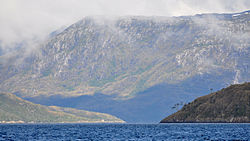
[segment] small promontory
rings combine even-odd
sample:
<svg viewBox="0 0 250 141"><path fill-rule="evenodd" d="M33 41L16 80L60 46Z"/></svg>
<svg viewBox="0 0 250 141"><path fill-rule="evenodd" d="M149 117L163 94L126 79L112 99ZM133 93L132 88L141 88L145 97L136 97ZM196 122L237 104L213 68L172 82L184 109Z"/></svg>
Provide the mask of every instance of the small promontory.
<svg viewBox="0 0 250 141"><path fill-rule="evenodd" d="M215 123L219 122L232 123L249 123L250 121L250 82L247 82L243 84L238 84L232 85L219 91L215 92L205 96L200 97L196 99L192 102L183 106L183 108L177 112L167 117L160 122L160 123L164 123L193 122L202 122Z"/></svg>
<svg viewBox="0 0 250 141"><path fill-rule="evenodd" d="M36 104L33 103L22 99L10 93L1 93L0 91L0 124L3 123L124 123L124 121L118 118L108 114L103 113L93 112L83 110L79 110L71 108L60 107L54 106L47 106Z"/></svg>

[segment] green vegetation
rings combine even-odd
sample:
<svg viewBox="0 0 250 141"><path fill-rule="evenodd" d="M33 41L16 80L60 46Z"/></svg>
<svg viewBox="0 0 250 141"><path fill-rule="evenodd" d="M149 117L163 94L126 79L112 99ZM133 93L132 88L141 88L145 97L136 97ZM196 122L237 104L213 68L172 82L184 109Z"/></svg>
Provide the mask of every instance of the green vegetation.
<svg viewBox="0 0 250 141"><path fill-rule="evenodd" d="M66 90L70 91L74 91L76 89L72 86L66 85L62 85Z"/></svg>
<svg viewBox="0 0 250 141"><path fill-rule="evenodd" d="M105 85L107 83L116 81L115 80L116 76L111 76L111 77L107 79L99 80L93 79L88 82L89 85L95 87L101 87Z"/></svg>
<svg viewBox="0 0 250 141"><path fill-rule="evenodd" d="M250 82L246 83L233 85L229 87L202 97L196 99L192 102L183 106L183 108L179 111L167 117L161 121L162 123L169 122L250 122Z"/></svg>
<svg viewBox="0 0 250 141"><path fill-rule="evenodd" d="M106 114L81 110L78 110L70 108L65 108L53 106L45 106L37 104L32 103L28 101L22 99L12 94L6 93L0 93L0 123L16 122L21 121L25 123L33 122L36 123L76 123L81 122L85 123L98 122L123 122L123 121L113 116Z"/></svg>

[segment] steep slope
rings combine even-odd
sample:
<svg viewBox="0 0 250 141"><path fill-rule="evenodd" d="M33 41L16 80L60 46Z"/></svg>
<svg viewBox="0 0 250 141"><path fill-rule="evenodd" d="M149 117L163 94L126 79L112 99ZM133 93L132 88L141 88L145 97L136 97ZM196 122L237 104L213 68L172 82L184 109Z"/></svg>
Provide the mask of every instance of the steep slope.
<svg viewBox="0 0 250 141"><path fill-rule="evenodd" d="M249 68L250 60L249 56L250 42L250 11L230 14L204 14L192 16L180 17L135 17L131 16L125 17L86 17L82 20L72 25L64 30L52 35L40 48L31 53L27 56L23 56L23 50L16 51L15 55L4 55L0 56L0 91L5 92L10 92L22 97L29 98L39 103L51 98L60 95L67 101L74 99L72 108L79 108L93 111L113 113L117 116L127 120L136 122L142 119L140 113L144 113L145 122L153 120L155 123L164 117L167 114L174 112L171 108L175 103L191 101L196 97L208 92L210 88L217 90L230 84L250 81L250 72ZM68 102L54 101L54 103L42 103L48 105L67 106ZM158 96L169 97L159 102L156 100ZM164 112L166 107L170 107L168 112L161 115L155 114ZM43 97L45 100L36 101L36 97ZM101 94L103 96L100 100L97 94ZM154 113L148 111L151 107ZM123 113L119 110L125 108ZM88 102L84 97L89 97Z"/></svg>
<svg viewBox="0 0 250 141"><path fill-rule="evenodd" d="M172 122L246 122L250 123L250 82L247 83L234 85L233 85L229 87L205 96L196 99L192 102L186 105L179 111L167 117L161 121L161 123Z"/></svg>
<svg viewBox="0 0 250 141"><path fill-rule="evenodd" d="M8 93L0 93L0 123L26 123L30 122L37 123L75 123L73 122L82 123L107 122L123 122L123 121L113 116L106 114L101 113L91 112L69 108L65 108L53 106L48 107L32 103L15 96L15 95Z"/></svg>
<svg viewBox="0 0 250 141"><path fill-rule="evenodd" d="M9 64L1 65L1 75L9 77L1 77L0 90L19 94L29 96L44 94L82 95L93 94L97 92L105 94L118 94L118 98L124 99L133 97L137 93L158 84L165 83L172 84L179 83L189 78L202 74L213 74L219 76L227 72L231 73L224 80L224 84L242 82L249 80L249 58L250 16L249 12L244 12L236 16L233 14L215 14L199 15L187 17L168 18L162 17L124 17L116 18L94 17L87 17L69 27L59 34L55 35L42 46L38 54L26 58L26 62L13 68Z"/></svg>

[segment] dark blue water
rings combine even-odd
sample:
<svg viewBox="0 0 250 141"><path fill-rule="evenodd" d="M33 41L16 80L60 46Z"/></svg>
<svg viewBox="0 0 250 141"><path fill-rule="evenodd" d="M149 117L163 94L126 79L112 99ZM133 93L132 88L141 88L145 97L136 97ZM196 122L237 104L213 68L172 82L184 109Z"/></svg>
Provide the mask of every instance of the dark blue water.
<svg viewBox="0 0 250 141"><path fill-rule="evenodd" d="M250 140L250 124L42 124L24 125L20 124L12 125L0 125L0 140L19 140L23 141L28 140L45 140L43 141L52 140L99 140L97 141L106 140L139 140L143 141L152 140Z"/></svg>

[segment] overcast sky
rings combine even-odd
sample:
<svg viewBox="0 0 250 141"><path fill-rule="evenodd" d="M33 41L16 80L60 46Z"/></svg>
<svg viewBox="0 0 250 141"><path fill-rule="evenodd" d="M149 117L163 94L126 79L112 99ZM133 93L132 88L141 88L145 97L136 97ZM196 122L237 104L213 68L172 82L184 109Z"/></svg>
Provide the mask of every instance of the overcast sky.
<svg viewBox="0 0 250 141"><path fill-rule="evenodd" d="M81 19L86 16L95 15L116 15L120 16L127 15L162 16L169 16L192 15L200 13L214 13L235 12L239 12L250 9L250 0L0 0L0 37L1 45L5 46L25 40L29 40L33 38L43 38L49 33L65 25L67 26Z"/></svg>

